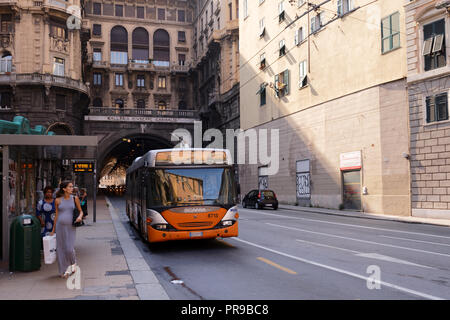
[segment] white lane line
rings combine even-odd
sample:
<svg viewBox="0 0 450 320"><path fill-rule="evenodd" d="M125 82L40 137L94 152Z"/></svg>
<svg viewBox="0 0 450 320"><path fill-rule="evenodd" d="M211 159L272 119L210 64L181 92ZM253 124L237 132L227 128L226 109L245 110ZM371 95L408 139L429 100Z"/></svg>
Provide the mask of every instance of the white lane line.
<svg viewBox="0 0 450 320"><path fill-rule="evenodd" d="M343 251L350 252L355 255L361 257L380 260L396 263L414 266L426 268L431 269L435 269L435 268L418 264L388 256L375 253L365 253L353 250L337 247L309 241L297 239L295 240L299 242L307 243L318 246L326 247Z"/></svg>
<svg viewBox="0 0 450 320"><path fill-rule="evenodd" d="M372 227L356 225L341 223L312 219L295 217L278 215L276 214L272 214L260 212L255 212L248 210L248 212L259 214L266 215L279 218L292 219L311 221L330 224L337 225L359 228L377 230L392 232L410 234L427 236L432 237L436 237L441 238L450 239L450 237L446 236L442 236L423 233L413 232L404 231L389 229Z"/></svg>
<svg viewBox="0 0 450 320"><path fill-rule="evenodd" d="M296 241L310 244L318 246L326 247L330 248L344 251L349 252L354 254L358 254L361 253L361 252L348 249L332 246L319 243L312 242L304 240L296 239Z"/></svg>
<svg viewBox="0 0 450 320"><path fill-rule="evenodd" d="M292 230L297 231L299 231L327 236L332 237L360 242L373 244L390 247L403 249L413 251L431 254L443 256L450 257L450 255L446 254L428 251L417 249L410 248L393 245L380 243L376 242L358 239L340 236L330 234L326 233L316 232L313 231L296 228L279 225L276 224L266 223L268 225Z"/></svg>
<svg viewBox="0 0 450 320"><path fill-rule="evenodd" d="M450 248L450 244L446 244L433 242L418 240L405 238L395 237L388 236L382 235L379 236L381 237L393 239L404 240L415 242L431 244L445 246L449 246Z"/></svg>
<svg viewBox="0 0 450 320"><path fill-rule="evenodd" d="M388 287L410 294L421 297L426 299L437 300L445 300L439 297L420 292L396 285L385 281L377 280L348 271L330 266L309 260L298 257L269 248L247 241L237 238L229 238L261 249L299 261L305 263L313 265L330 270L356 278L361 279L366 281L375 282L381 285Z"/></svg>

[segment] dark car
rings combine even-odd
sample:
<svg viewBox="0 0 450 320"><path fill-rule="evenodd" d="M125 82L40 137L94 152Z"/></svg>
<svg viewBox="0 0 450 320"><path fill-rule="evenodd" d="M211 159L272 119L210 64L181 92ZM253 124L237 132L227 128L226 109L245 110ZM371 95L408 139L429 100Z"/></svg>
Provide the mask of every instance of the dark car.
<svg viewBox="0 0 450 320"><path fill-rule="evenodd" d="M272 207L276 211L278 207L278 201L275 193L271 190L252 190L243 198L242 202L242 206L245 208L249 207L253 207L257 209L261 209L267 206Z"/></svg>

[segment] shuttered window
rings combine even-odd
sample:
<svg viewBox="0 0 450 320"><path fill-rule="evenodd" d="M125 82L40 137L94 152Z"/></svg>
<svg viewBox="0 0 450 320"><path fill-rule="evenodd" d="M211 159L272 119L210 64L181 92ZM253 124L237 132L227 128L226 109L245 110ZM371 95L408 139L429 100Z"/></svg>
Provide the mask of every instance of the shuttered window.
<svg viewBox="0 0 450 320"><path fill-rule="evenodd" d="M400 17L398 12L397 12L381 20L381 24L382 46L382 53L385 53L400 47Z"/></svg>
<svg viewBox="0 0 450 320"><path fill-rule="evenodd" d="M283 72L276 75L275 76L275 89L277 97L283 97L287 95L289 95L290 91L289 76L289 71L288 69Z"/></svg>
<svg viewBox="0 0 450 320"><path fill-rule="evenodd" d="M426 119L427 123L441 121L448 120L448 98L447 93L443 93L435 96L431 96L426 98L426 114L427 118Z"/></svg>
<svg viewBox="0 0 450 320"><path fill-rule="evenodd" d="M427 71L446 66L446 59L445 36L445 21L446 20L442 19L426 25L423 28L424 41L422 45L422 53L424 57L424 70Z"/></svg>

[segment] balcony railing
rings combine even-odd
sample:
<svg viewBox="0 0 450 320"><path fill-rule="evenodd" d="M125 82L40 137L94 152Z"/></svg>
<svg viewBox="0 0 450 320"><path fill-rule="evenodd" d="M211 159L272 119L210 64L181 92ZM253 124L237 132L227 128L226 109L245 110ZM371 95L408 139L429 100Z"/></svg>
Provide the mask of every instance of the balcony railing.
<svg viewBox="0 0 450 320"><path fill-rule="evenodd" d="M167 109L163 110L159 109L149 109L127 108L121 108L99 107L89 107L89 115L106 116L137 116L156 117L179 118L185 118L198 119L198 110L185 110Z"/></svg>
<svg viewBox="0 0 450 320"><path fill-rule="evenodd" d="M37 84L53 86L58 86L81 91L85 93L89 93L88 92L87 86L83 83L81 81L66 77L62 76L58 76L49 74L29 73L20 74L13 73L11 74L0 74L0 85L5 83L14 85L19 84Z"/></svg>
<svg viewBox="0 0 450 320"><path fill-rule="evenodd" d="M174 72L188 72L189 70L189 66L187 65L179 65L173 64L171 67L171 71Z"/></svg>
<svg viewBox="0 0 450 320"><path fill-rule="evenodd" d="M128 69L129 68L133 70L137 70L152 71L153 69L153 65L151 62L151 60L141 60L129 59L128 65Z"/></svg>

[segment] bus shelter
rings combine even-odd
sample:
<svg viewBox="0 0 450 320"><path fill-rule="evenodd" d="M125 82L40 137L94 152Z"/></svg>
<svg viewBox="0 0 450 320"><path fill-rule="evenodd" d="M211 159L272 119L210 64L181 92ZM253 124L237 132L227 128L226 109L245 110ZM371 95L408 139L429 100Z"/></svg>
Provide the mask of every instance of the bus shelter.
<svg viewBox="0 0 450 320"><path fill-rule="evenodd" d="M98 140L97 136L36 135L25 134L0 134L0 151L2 184L0 182L1 194L0 198L2 214L0 221L0 261L5 262L9 260L9 230L12 222L19 214L35 214L37 201L43 197L43 188L48 185L57 188L62 180L72 180L81 187L86 187L93 200L93 217L95 223L96 215L96 194L97 190L96 163Z"/></svg>

